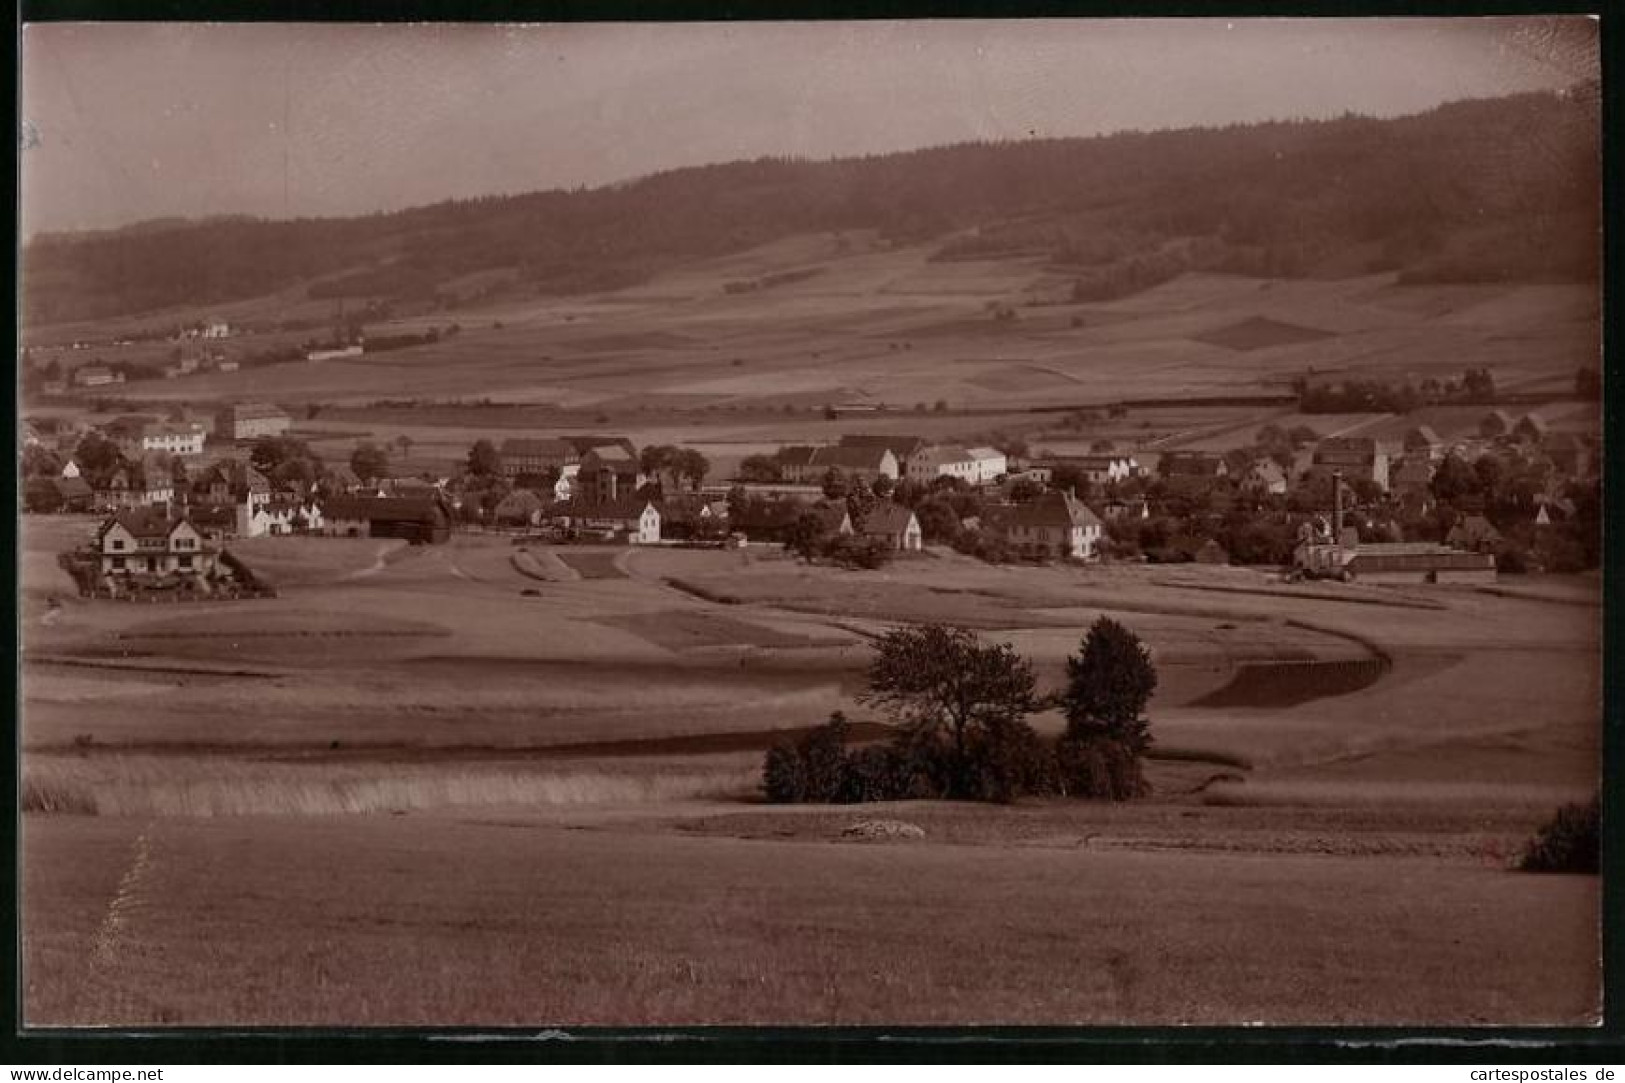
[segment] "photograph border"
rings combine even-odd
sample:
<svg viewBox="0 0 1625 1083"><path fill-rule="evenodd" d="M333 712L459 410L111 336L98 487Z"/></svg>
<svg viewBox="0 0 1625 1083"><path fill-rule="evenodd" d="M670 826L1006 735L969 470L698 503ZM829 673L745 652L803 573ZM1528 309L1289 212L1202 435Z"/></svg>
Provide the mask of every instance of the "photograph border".
<svg viewBox="0 0 1625 1083"><path fill-rule="evenodd" d="M976 1063L1447 1062L1574 1062L1625 1059L1625 946L1620 930L1625 918L1625 835L1615 811L1625 798L1621 777L1625 618L1619 567L1625 560L1625 538L1615 486L1604 486L1603 649L1604 871L1602 877L1604 1023L1598 1027L842 1027L454 1028L434 1029L264 1028L100 1030L22 1027L20 810L3 825L12 860L3 984L10 1027L0 1060L12 1063L441 1063L972 1062ZM777 3L587 0L578 3L487 0L324 3L310 0L22 0L17 30L25 23L73 21L248 22L447 22L726 21L802 19L1121 17L1381 17L1575 14L1598 16L1602 43L1604 183L1604 475L1625 477L1625 449L1612 439L1625 409L1625 370L1617 346L1625 329L1625 304L1621 304L1621 133L1625 131L1620 72L1625 63L1620 16L1602 3L1433 2L1227 3L946 2L785 0ZM9 808L19 810L21 713L13 713L13 771L2 773ZM20 712L20 628L14 621L7 630L18 665L11 670L13 711ZM6 430L16 448L16 385ZM20 524L13 516L8 541L18 561ZM16 566L8 590L14 610L20 601ZM19 119L20 74L13 82L13 112ZM19 239L20 202L13 202L13 237ZM20 308L13 317L14 355L20 339ZM5 480L17 508L16 473ZM14 298L19 286L15 261L11 268Z"/></svg>

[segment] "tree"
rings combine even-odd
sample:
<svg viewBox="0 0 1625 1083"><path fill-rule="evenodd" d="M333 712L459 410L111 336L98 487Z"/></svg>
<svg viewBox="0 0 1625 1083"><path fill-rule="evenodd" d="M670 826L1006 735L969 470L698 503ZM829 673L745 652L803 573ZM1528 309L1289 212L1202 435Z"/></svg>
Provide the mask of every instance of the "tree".
<svg viewBox="0 0 1625 1083"><path fill-rule="evenodd" d="M880 640L868 673L868 686L858 700L886 711L904 730L904 738L911 746L931 748L941 766L936 781L947 796L970 797L982 795L972 754L979 748L1030 732L1024 718L1039 706L1033 667L1008 644L983 645L969 629L931 624L894 630Z"/></svg>
<svg viewBox="0 0 1625 1083"><path fill-rule="evenodd" d="M1585 400L1598 400L1602 398L1602 380L1600 370L1592 367L1583 367L1576 371L1575 380L1575 393L1578 398Z"/></svg>
<svg viewBox="0 0 1625 1083"><path fill-rule="evenodd" d="M1068 684L1061 698L1070 737L1102 736L1125 743L1136 755L1142 754L1150 745L1149 726L1142 713L1159 680L1148 650L1130 629L1104 615L1094 622L1083 641L1081 654L1067 658Z"/></svg>
<svg viewBox="0 0 1625 1083"><path fill-rule="evenodd" d="M801 513L788 527L785 537L785 547L804 559L810 561L823 549L827 533L822 518L815 512L809 510Z"/></svg>
<svg viewBox="0 0 1625 1083"><path fill-rule="evenodd" d="M269 476L286 463L296 460L310 460L319 464L320 460L311 450L305 441L290 436L272 436L256 439L251 452L251 460L256 469Z"/></svg>
<svg viewBox="0 0 1625 1083"><path fill-rule="evenodd" d="M822 490L826 498L832 500L841 500L845 498L849 490L849 485L846 477L838 468L831 466L826 471L822 478Z"/></svg>
<svg viewBox="0 0 1625 1083"><path fill-rule="evenodd" d="M1013 483L1009 489L1008 498L1013 503L1027 503L1036 499L1045 492L1045 486L1034 478L1022 477Z"/></svg>
<svg viewBox="0 0 1625 1083"><path fill-rule="evenodd" d="M21 462L23 477L55 477L60 475L63 465L59 457L53 452L39 444L29 444L23 448Z"/></svg>
<svg viewBox="0 0 1625 1083"><path fill-rule="evenodd" d="M709 460L698 450L690 448L682 448L677 451L672 464L677 480L687 482L696 489L703 483L711 468Z"/></svg>
<svg viewBox="0 0 1625 1083"><path fill-rule="evenodd" d="M742 459L739 470L739 477L744 481L756 483L772 483L780 481L782 477L780 466L774 457L762 454L755 454Z"/></svg>
<svg viewBox="0 0 1625 1083"><path fill-rule="evenodd" d="M357 445L350 458L350 466L354 473L364 481L374 481L388 475L390 462L387 452L381 446L368 442L364 442Z"/></svg>
<svg viewBox="0 0 1625 1083"><path fill-rule="evenodd" d="M80 466L82 474L94 484L106 478L123 463L123 457L116 444L94 431L82 437L76 446L73 457Z"/></svg>
<svg viewBox="0 0 1625 1083"><path fill-rule="evenodd" d="M502 473L502 463L499 453L490 440L482 439L475 442L468 453L466 463L468 473L477 477L486 478L498 476Z"/></svg>
<svg viewBox="0 0 1625 1083"><path fill-rule="evenodd" d="M941 496L933 496L921 502L915 509L923 539L932 542L951 542L961 529L960 519L949 502Z"/></svg>

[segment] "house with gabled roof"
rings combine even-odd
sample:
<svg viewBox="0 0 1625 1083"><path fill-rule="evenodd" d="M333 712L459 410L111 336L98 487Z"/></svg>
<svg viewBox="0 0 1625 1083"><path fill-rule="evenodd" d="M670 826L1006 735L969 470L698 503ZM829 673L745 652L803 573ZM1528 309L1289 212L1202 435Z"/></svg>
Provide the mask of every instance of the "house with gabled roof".
<svg viewBox="0 0 1625 1083"><path fill-rule="evenodd" d="M1389 488L1389 457L1386 449L1372 437L1328 437L1318 442L1314 447L1313 466L1323 472L1341 473L1346 480L1364 477L1385 491Z"/></svg>
<svg viewBox="0 0 1625 1083"><path fill-rule="evenodd" d="M1511 431L1511 435L1522 443L1540 443L1549 433L1550 425L1544 416L1535 411L1529 411L1518 419Z"/></svg>
<svg viewBox="0 0 1625 1083"><path fill-rule="evenodd" d="M1489 412L1481 418L1478 424L1478 431L1481 438L1492 439L1510 435L1514 427L1514 421L1507 412L1498 409Z"/></svg>
<svg viewBox="0 0 1625 1083"><path fill-rule="evenodd" d="M614 500L588 503L572 502L568 512L572 527L580 530L607 532L631 544L655 544L661 541L661 514L654 501L632 496Z"/></svg>
<svg viewBox="0 0 1625 1083"><path fill-rule="evenodd" d="M167 506L122 509L105 521L97 530L94 543L102 574L109 577L136 575L207 575L215 570L219 552L188 519L184 512L177 515Z"/></svg>
<svg viewBox="0 0 1625 1083"><path fill-rule="evenodd" d="M647 480L642 472L636 455L619 444L610 444L589 449L582 456L579 469L574 480L572 499L591 504L610 504L631 498Z"/></svg>
<svg viewBox="0 0 1625 1083"><path fill-rule="evenodd" d="M1424 456L1428 458L1437 458L1445 446L1444 442L1431 426L1424 424L1411 428L1404 436L1402 442L1404 452L1407 457Z"/></svg>
<svg viewBox="0 0 1625 1083"><path fill-rule="evenodd" d="M1102 523L1094 513L1071 493L1051 490L1028 502L1003 509L997 518L996 529L1010 546L1023 556L1038 558L1063 558L1086 559L1094 555L1102 534Z"/></svg>
<svg viewBox="0 0 1625 1083"><path fill-rule="evenodd" d="M856 526L856 533L863 538L881 542L894 551L918 551L922 548L923 536L918 519L912 509L889 500L873 505L864 515L860 524Z"/></svg>

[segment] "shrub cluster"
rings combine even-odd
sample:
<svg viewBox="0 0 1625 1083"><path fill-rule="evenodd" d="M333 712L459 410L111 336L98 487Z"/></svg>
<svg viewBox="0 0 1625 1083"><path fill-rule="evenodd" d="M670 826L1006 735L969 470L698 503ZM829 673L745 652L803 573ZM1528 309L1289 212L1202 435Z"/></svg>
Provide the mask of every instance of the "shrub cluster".
<svg viewBox="0 0 1625 1083"><path fill-rule="evenodd" d="M1525 871L1597 874L1600 867L1600 798L1594 797L1589 803L1564 805L1539 831L1529 844L1519 862L1519 868Z"/></svg>
<svg viewBox="0 0 1625 1083"><path fill-rule="evenodd" d="M898 727L891 741L849 749L850 728L842 713L795 741L780 744L767 752L762 781L769 802L847 803L932 797L1006 803L1024 796L1064 796L1125 801L1148 793L1140 762L1152 739L1142 712L1157 681L1149 655L1134 633L1107 618L1100 618L1085 637L1082 653L1068 660L1069 686L1058 698L1035 695L1033 668L1007 645L983 645L967 629L933 625L896 630L881 639L860 701L886 709ZM1065 708L1069 726L1060 740L1045 740L1026 722L1026 715L1053 703Z"/></svg>

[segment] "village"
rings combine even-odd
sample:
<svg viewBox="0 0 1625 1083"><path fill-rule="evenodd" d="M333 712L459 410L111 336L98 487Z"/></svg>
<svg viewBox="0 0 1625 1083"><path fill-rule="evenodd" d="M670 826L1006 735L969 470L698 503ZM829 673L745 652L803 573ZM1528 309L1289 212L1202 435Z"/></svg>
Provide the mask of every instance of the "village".
<svg viewBox="0 0 1625 1083"><path fill-rule="evenodd" d="M1597 442L1584 429L1551 425L1539 410L1486 409L1472 428L1444 438L1428 424L1413 425L1395 442L1359 435L1321 436L1308 426L1263 425L1247 443L1222 451L1126 449L1102 439L1087 453L1051 454L1010 437L1000 447L931 441L904 434L842 433L834 443L784 445L775 453L744 456L734 477L715 479L705 455L689 447L635 444L616 435L500 436L475 441L456 472L397 475L384 448L363 440L345 462L326 463L300 438L290 412L267 402L236 402L203 417L184 405L163 416L130 413L95 424L25 419L22 430L25 510L35 513L88 513L102 517L89 544L97 571L81 589L125 596L175 588L189 597L234 574L220 556L231 539L291 535L398 538L417 544L443 544L454 530L498 531L546 542L715 547L773 544L849 567L873 567L941 546L990 562L1185 563L1268 565L1295 577L1412 583L1493 581L1498 571L1576 571L1596 563L1584 540L1599 501Z"/></svg>

